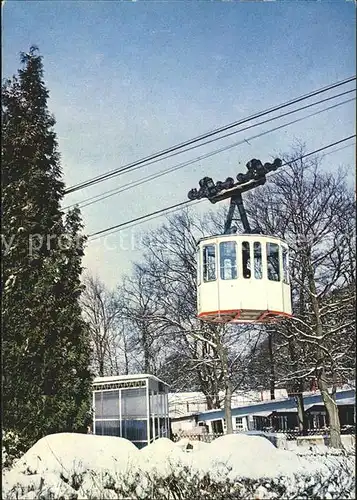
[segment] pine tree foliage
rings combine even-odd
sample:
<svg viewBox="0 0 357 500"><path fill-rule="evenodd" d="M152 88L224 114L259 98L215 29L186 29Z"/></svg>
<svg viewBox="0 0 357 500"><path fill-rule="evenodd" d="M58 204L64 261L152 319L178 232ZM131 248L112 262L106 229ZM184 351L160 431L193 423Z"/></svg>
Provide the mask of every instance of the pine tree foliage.
<svg viewBox="0 0 357 500"><path fill-rule="evenodd" d="M24 449L46 434L63 431L79 431L85 427L90 405L91 374L88 369L90 356L87 325L81 317L79 299L82 289L80 279L85 239L81 234L82 226L79 210L75 209L64 216L60 206L64 193L57 142L54 130L55 120L47 108L49 93L44 84L42 59L36 47L31 47L29 53L21 55L22 67L15 78L3 82L2 93L2 208L3 369L3 427L18 434Z"/></svg>

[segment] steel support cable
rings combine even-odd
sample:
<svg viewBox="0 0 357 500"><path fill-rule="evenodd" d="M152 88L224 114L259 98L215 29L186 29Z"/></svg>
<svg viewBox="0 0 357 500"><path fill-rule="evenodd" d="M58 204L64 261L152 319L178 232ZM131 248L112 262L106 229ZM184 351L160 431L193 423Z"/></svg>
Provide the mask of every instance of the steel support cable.
<svg viewBox="0 0 357 500"><path fill-rule="evenodd" d="M170 206L130 220L110 227L96 232L88 235L89 241L95 241L99 236L109 232L112 234L124 228L132 227L136 225L144 220L157 217L169 212L169 211L173 211L189 204L193 205L207 200L204 198L202 199L193 201L189 200L175 204ZM337 145L356 137L356 133L340 140L322 147L289 161L282 164L282 166L288 165L295 161L298 161ZM274 173L270 174L274 176Z"/></svg>
<svg viewBox="0 0 357 500"><path fill-rule="evenodd" d="M269 130L244 139L238 142L231 143L231 144L197 157L178 164L150 175L124 185L86 199L78 203L74 203L63 208L65 210L77 206L81 209L116 195L155 179L163 176L185 167L223 152L258 138L304 120L352 101L356 98L352 98L307 115ZM306 108L310 107L310 104L300 109L291 111L282 115L244 128L244 129L226 135L229 136L234 134L277 119L289 115ZM147 164L155 163L156 162L154 161ZM142 167L136 167L134 170ZM350 93L351 91L342 94ZM325 99L330 100L331 98ZM313 105L318 103L313 103Z"/></svg>
<svg viewBox="0 0 357 500"><path fill-rule="evenodd" d="M145 164L150 160L164 156L172 152L203 140L233 128L257 118L259 118L268 114L274 112L302 101L328 91L356 80L356 76L354 76L321 88L309 93L276 106L267 109L249 116L245 118L203 134L192 139L178 144L171 147L148 156L141 159L118 168L78 184L72 186L65 190L65 194L69 194L78 190L86 188L126 171L130 170L134 167L143 164Z"/></svg>

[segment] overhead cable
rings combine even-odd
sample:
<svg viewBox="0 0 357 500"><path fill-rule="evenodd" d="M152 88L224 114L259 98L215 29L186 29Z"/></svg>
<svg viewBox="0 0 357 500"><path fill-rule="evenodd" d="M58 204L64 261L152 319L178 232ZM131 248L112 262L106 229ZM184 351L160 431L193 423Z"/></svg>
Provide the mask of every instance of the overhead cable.
<svg viewBox="0 0 357 500"><path fill-rule="evenodd" d="M125 228L131 227L136 224L148 219L157 217L174 210L179 209L189 204L193 205L207 200L202 199L195 202L188 200L175 204L170 206L130 220L107 228L88 235L89 240L92 241L96 240L98 236L102 235L109 232L112 234L116 232ZM318 153L356 137L356 134L354 134L332 143L300 156L294 159L288 161L282 164L282 166L288 165L296 161L299 161L310 156Z"/></svg>
<svg viewBox="0 0 357 500"><path fill-rule="evenodd" d="M237 142L235 142L197 157L175 165L173 166L142 178L136 181L130 182L124 185L86 199L80 202L64 207L64 209L68 209L74 206L77 206L82 209L115 195L126 191L150 181L158 178L213 156L238 146L244 144L271 133L319 114L355 100L355 98L352 98L307 115L274 128L249 137ZM314 103L311 105L305 106L300 109L291 111L283 114L283 115L266 120L244 128L234 133L240 132L294 113L318 103ZM147 164L155 163L155 159L154 161ZM330 100L330 98L320 101ZM231 133L226 135L233 135Z"/></svg>
<svg viewBox="0 0 357 500"><path fill-rule="evenodd" d="M208 132L189 140L183 142L148 156L136 161L115 169L78 184L72 186L65 190L65 194L67 194L80 190L98 183L113 177L121 173L132 169L133 167L144 164L151 160L162 157L170 153L218 134L224 132L237 126L279 110L338 87L342 86L355 80L357 76L354 76L321 88L309 93L281 104L257 113L245 118Z"/></svg>

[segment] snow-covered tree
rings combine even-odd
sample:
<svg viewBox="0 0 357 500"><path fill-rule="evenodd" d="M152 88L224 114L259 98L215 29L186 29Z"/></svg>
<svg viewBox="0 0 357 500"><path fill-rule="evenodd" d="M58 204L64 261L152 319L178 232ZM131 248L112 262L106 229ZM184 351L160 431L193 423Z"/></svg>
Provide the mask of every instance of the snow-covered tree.
<svg viewBox="0 0 357 500"><path fill-rule="evenodd" d="M139 264L135 264L131 276L124 276L122 284L119 286L117 291L123 302L123 320L126 326L127 343L130 348L130 356L132 360L132 366L135 366L138 371L157 375L164 357L162 338L152 320L153 315L158 311L158 305L150 277L147 272Z"/></svg>
<svg viewBox="0 0 357 500"><path fill-rule="evenodd" d="M82 307L84 317L89 327L92 353L92 368L94 373L99 376L115 375L129 372L129 355L130 355L127 335L123 315L123 305L117 293L108 289L105 284L98 278L87 273L84 278L83 283L85 288L82 294L80 303Z"/></svg>
<svg viewBox="0 0 357 500"><path fill-rule="evenodd" d="M288 165L271 177L269 183L247 196L249 213L254 224L259 224L267 234L273 234L286 239L290 248L290 268L294 319L283 324L280 329L279 351L280 361L274 361L277 368L276 377L285 384L291 383L300 392L310 378L315 377L325 405L330 424L331 446L341 447L339 417L334 395L338 385L352 378L355 352L355 318L352 312L355 302L354 292L355 276L354 240L355 236L355 203L353 193L348 187L345 172L340 169L332 173L322 169L321 162L317 157L303 158L304 150L300 147L285 159ZM283 361L285 356L290 359L290 364Z"/></svg>

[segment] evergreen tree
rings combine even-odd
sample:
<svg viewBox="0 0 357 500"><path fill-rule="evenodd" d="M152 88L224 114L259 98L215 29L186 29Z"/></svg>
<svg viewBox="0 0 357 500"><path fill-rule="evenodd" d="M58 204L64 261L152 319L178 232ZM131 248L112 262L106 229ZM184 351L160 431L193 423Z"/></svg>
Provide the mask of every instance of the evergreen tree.
<svg viewBox="0 0 357 500"><path fill-rule="evenodd" d="M36 47L31 47L29 53L21 55L22 67L14 79L5 81L2 88L2 209L3 373L3 428L19 435L21 449L26 449L46 434L65 431L82 431L86 427L90 405L91 374L89 370L90 349L87 325L82 321L79 300L82 289L80 281L81 267L85 238L80 235L82 227L79 211L75 209L64 216L60 206L64 193L57 142L54 130L55 120L48 110L47 103L49 93L44 84L42 59Z"/></svg>

